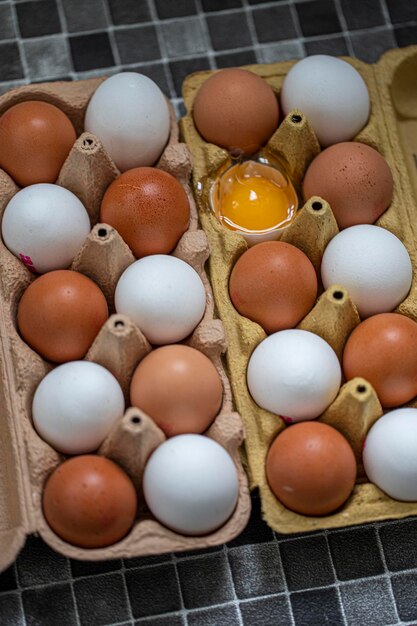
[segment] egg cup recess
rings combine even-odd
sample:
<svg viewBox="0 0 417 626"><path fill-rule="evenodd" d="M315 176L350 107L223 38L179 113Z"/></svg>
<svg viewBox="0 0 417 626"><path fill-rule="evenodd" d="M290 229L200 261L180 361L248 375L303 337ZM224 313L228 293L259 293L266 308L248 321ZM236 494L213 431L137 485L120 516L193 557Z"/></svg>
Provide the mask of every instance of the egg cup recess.
<svg viewBox="0 0 417 626"><path fill-rule="evenodd" d="M406 517L417 513L417 503L394 501L367 480L362 466L362 446L369 428L384 413L378 398L369 381L358 377L343 384L336 398L317 420L333 426L347 438L354 451L358 467L358 478L352 494L342 508L331 515L311 517L294 513L279 503L268 486L265 473L265 458L272 441L285 427L283 420L256 405L248 393L246 375L248 359L257 345L266 337L265 331L257 324L239 315L231 303L228 290L231 269L248 246L243 237L221 226L212 211L202 183L214 175L227 159L227 152L204 141L195 128L192 117L193 103L199 88L210 75L208 71L191 75L184 82L183 95L187 113L180 123L182 134L193 155L193 182L201 223L208 235L212 250L208 268L217 309L228 335L227 367L235 402L245 424L247 465L251 487L259 487L264 518L273 529L281 533L301 532L324 528L340 527L383 519ZM409 100L411 82L403 80L405 74L409 78L415 70L417 51L415 46L407 49L390 51L374 66L352 59L344 59L359 71L367 86L371 101L371 113L366 125L353 139L377 150L388 161L394 180L394 191L391 205L375 223L396 235L406 246L413 265L413 280L409 294L397 307L395 311L417 320L417 305L415 207L417 198L410 183L415 183L415 175L411 166L412 152L402 133L404 129L402 111L398 107L398 94L403 94L402 102ZM299 324L298 328L316 333L328 342L341 360L346 339L361 320L346 290L341 285L332 285L319 296L314 307ZM283 161L298 194L307 168L321 149L307 120L300 110L287 114L265 148ZM328 203L320 197L312 197L299 210L294 220L281 234L280 241L291 243L304 252L318 273L323 253L328 243L339 231L335 218ZM285 76L296 61L250 66L246 68L263 78L279 93ZM400 75L402 89L394 94L391 87L398 84ZM409 405L416 406L416 398Z"/></svg>
<svg viewBox="0 0 417 626"><path fill-rule="evenodd" d="M171 108L171 135L156 166L170 173L181 182L190 201L191 217L189 229L181 238L172 254L190 264L200 276L206 290L206 308L203 318L185 342L209 357L221 377L224 393L220 411L206 434L217 441L230 452L237 468L239 480L239 496L235 511L222 527L206 536L190 537L171 531L141 511L131 531L119 542L106 548L90 549L79 548L60 539L47 524L42 511L42 490L46 479L63 460L63 456L41 439L34 429L31 417L32 399L38 384L53 367L27 346L17 332L16 321L17 305L24 290L36 276L0 242L0 280L1 284L0 315L2 330L0 369L2 377L0 404L4 418L0 424L0 457L3 469L0 490L6 504L0 514L0 570L6 568L15 558L29 533L38 532L51 547L68 556L88 560L129 557L200 548L229 541L244 529L250 512L250 501L246 477L240 461L239 447L244 436L240 418L233 410L230 387L222 363L221 355L226 348L223 324L214 317L214 304L210 285L204 268L209 252L207 238L198 227L197 213L188 181L191 166L188 149L178 142L178 128ZM59 176L58 183L75 193L87 208L93 227L70 267L94 280L102 290L108 302L110 314L114 313L114 290L120 274L136 259L114 228L106 224L97 223L101 200L105 190L119 173L95 135L83 134L77 140ZM139 361L151 350L151 346L139 329L124 315L110 315L84 359L103 366L116 376L127 398L132 373ZM151 419L134 408L128 408L125 416L99 448L98 453L113 459L123 467L137 486L140 498L140 482L145 460L155 445L165 438ZM85 81L26 86L0 97L0 112L14 103L28 99L42 99L55 104L66 112L80 133L87 103L101 79ZM19 189L7 174L0 170L0 213Z"/></svg>

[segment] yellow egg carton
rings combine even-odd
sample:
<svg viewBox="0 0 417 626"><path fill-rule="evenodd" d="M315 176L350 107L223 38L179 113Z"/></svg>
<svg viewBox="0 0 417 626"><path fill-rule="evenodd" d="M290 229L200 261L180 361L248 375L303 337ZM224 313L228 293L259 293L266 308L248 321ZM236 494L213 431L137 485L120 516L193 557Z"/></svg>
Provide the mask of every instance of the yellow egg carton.
<svg viewBox="0 0 417 626"><path fill-rule="evenodd" d="M246 370L249 357L254 349L266 336L264 330L257 324L240 315L231 304L228 292L228 282L231 268L248 246L242 237L219 224L210 206L208 191L218 170L229 156L226 151L205 141L196 130L192 116L193 102L200 87L213 72L206 71L189 75L183 85L183 95L187 113L180 123L182 135L193 156L193 185L202 227L208 236L211 248L208 270L218 313L225 326L228 342L226 361L236 407L243 419L246 431L245 460L252 488L259 487L264 519L273 529L282 533L289 533L344 526L391 518L401 518L417 513L417 503L394 501L366 479L361 458L364 439L370 427L383 413L379 400L371 385L363 379L356 378L343 385L337 397L319 420L337 428L351 442L358 464L358 478L353 493L344 506L333 514L320 517L308 517L290 511L277 500L268 485L265 472L265 460L270 444L286 424L281 418L257 406L249 394L246 384ZM394 193L392 204L376 223L400 237L407 247L413 266L413 281L409 295L395 310L417 321L417 104L417 89L414 82L417 72L417 46L389 51L374 66L351 58L343 59L357 69L367 84L371 101L371 113L367 124L355 138L379 151L389 163L394 179ZM283 161L300 197L302 181L309 164L320 151L320 147L309 123L301 111L293 111L287 115L267 144L267 150ZM356 309L344 288L334 285L320 295L313 309L297 327L317 333L331 345L340 359L348 336L360 320ZM283 233L280 239L298 247L308 256L318 273L323 252L327 244L339 231L330 207L322 198L314 197L305 203L290 226ZM267 81L278 97L284 78L296 61L245 67ZM408 405L417 406L417 398Z"/></svg>
<svg viewBox="0 0 417 626"><path fill-rule="evenodd" d="M172 254L188 263L199 273L206 290L206 310L203 318L185 343L199 350L210 358L220 375L224 390L220 412L206 434L227 449L236 463L239 479L239 496L235 512L220 529L203 537L184 536L168 529L154 519L144 505L141 485L144 466L150 454L166 437L147 415L132 406L97 451L122 465L135 484L139 495L139 514L133 528L124 539L109 547L98 549L83 549L66 543L49 528L42 511L42 493L45 480L65 458L39 437L32 424L31 409L33 396L38 384L53 366L28 347L19 335L16 324L17 305L23 292L35 277L0 241L0 376L0 571L6 568L15 558L29 533L37 533L56 551L73 558L93 560L138 556L209 547L229 541L245 528L250 512L250 499L246 476L241 463L239 450L244 434L241 418L233 410L230 386L220 357L226 347L223 325L214 315L213 297L204 267L209 254L208 238L198 227L197 211L189 184L191 165L189 151L178 139L178 127L170 104L171 134L157 166L176 177L184 187L190 202L191 216L189 229L182 237ZM83 132L83 120L88 101L103 78L76 82L31 85L12 90L0 98L0 115L13 105L26 100L42 100L56 105L68 115L75 127L78 138L62 168L57 182L77 195L87 208L93 229L70 267L95 280L105 294L111 315L84 358L102 365L112 372L122 386L128 408L130 380L137 364L152 348L140 330L126 316L114 314L114 292L119 276L135 259L131 251L114 229L108 225L98 223L100 203L106 188L120 174L96 136ZM0 214L19 189L9 176L0 169Z"/></svg>

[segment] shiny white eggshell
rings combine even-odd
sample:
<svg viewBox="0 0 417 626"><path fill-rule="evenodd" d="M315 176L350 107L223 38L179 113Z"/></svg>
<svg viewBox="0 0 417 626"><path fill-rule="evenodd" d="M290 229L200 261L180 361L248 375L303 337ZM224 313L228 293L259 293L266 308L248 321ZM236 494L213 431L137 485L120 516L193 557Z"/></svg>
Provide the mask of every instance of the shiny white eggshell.
<svg viewBox="0 0 417 626"><path fill-rule="evenodd" d="M332 402L338 393L341 382L341 369L339 361L331 346L317 335L308 331L296 329L288 329L271 334L256 347L249 360L247 371L247 385L252 398L261 407L284 418L291 423L317 418Z"/></svg>
<svg viewBox="0 0 417 626"><path fill-rule="evenodd" d="M363 451L363 462L366 473L370 481L374 483L383 491L391 497L397 500L408 501L417 501L417 409L411 408L401 408L389 412L382 416L374 423L367 435Z"/></svg>
<svg viewBox="0 0 417 626"><path fill-rule="evenodd" d="M84 206L78 198L70 191L58 185L46 183L40 183L25 187L12 197L5 209L2 222L2 234L4 242L7 248L33 271L43 273L54 270L68 268L90 231L90 219Z"/></svg>
<svg viewBox="0 0 417 626"><path fill-rule="evenodd" d="M144 497L150 510L161 523L177 532L187 535L204 535L214 531L225 523L234 511L238 497L239 483L236 467L231 457L225 449L215 441L202 435L186 434L170 438L159 446L152 454L145 468L143 480Z"/></svg>
<svg viewBox="0 0 417 626"><path fill-rule="evenodd" d="M198 274L190 265L178 258L168 255L151 255L138 260L129 266L121 276L117 284L115 294L115 306L117 312L128 316L138 327L152 344L160 345L174 343L183 339L191 333L200 321L205 311L206 299L204 286Z"/></svg>
<svg viewBox="0 0 417 626"><path fill-rule="evenodd" d="M372 225L357 225L345 229L336 235L330 242L326 248L322 259L321 274L323 284L326 289L335 283L347 289L349 294L357 308L362 319L380 313L392 311L407 295L411 287L412 275L412 265L408 252L404 245L394 234L383 228Z"/></svg>
<svg viewBox="0 0 417 626"><path fill-rule="evenodd" d="M321 145L325 147L339 142L351 140L364 126L368 120L370 109L370 100L368 90L364 81L358 71L347 62L337 58L325 55L312 55L299 61L290 69L283 82L281 93L281 102L284 113L288 114L292 110L297 109L304 113L311 124Z"/></svg>
<svg viewBox="0 0 417 626"><path fill-rule="evenodd" d="M135 167L155 165L168 140L170 129L170 122L168 105L165 97L156 83L146 76L135 72L122 72L107 79L97 88L88 105L85 117L85 130L92 133L98 137L116 165L122 172Z"/></svg>
<svg viewBox="0 0 417 626"><path fill-rule="evenodd" d="M57 450L65 454L85 454L97 449L118 420L123 416L125 406L123 392L116 378L102 366L92 362L82 361L72 361L56 367L45 376L35 391L32 408L34 426L41 437Z"/></svg>

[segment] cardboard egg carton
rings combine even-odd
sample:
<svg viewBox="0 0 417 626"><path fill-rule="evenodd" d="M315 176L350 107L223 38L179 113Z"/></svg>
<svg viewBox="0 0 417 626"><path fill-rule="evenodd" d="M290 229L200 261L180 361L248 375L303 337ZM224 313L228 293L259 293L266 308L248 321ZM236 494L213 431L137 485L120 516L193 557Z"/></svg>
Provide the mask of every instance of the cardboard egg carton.
<svg viewBox="0 0 417 626"><path fill-rule="evenodd" d="M64 458L38 436L32 425L31 404L37 386L53 365L45 361L24 343L16 328L17 305L23 292L35 277L0 241L0 373L0 572L14 560L29 533L39 533L52 548L72 558L95 560L146 555L208 547L226 542L241 532L247 523L250 511L250 498L246 478L240 459L239 449L244 434L241 419L233 410L230 386L223 367L221 356L226 347L223 325L214 315L213 297L204 267L209 254L208 238L198 227L197 212L189 184L191 161L187 148L178 141L178 129L173 110L170 104L171 124L170 138L157 166L175 176L184 187L190 201L191 217L189 229L182 237L172 254L188 262L199 274L206 288L206 310L203 318L186 343L210 357L220 375L224 390L220 412L206 434L224 446L233 457L239 476L239 494L237 506L231 518L218 530L203 537L183 536L168 529L155 520L146 508L141 495L141 481L145 463L153 449L166 437L150 418L136 408L129 408L123 418L103 443L98 452L118 462L129 474L139 492L139 513L133 528L124 539L109 547L89 550L70 545L58 537L47 524L42 511L42 491L45 480ZM136 258L112 226L97 223L102 195L119 172L95 135L82 132L85 109L91 96L103 79L93 79L79 82L30 85L11 91L0 98L0 114L16 103L30 99L44 100L56 105L70 117L79 136L62 168L57 182L75 193L88 209L93 229L70 267L92 278L102 289L107 299L111 316L102 328L85 358L103 365L113 373L122 386L128 408L130 381L137 364L152 348L140 330L126 316L114 314L114 292L118 277ZM8 175L0 170L0 213L19 189Z"/></svg>
<svg viewBox="0 0 417 626"><path fill-rule="evenodd" d="M193 184L201 222L210 242L211 252L208 269L218 313L225 326L228 340L227 367L236 407L244 421L246 433L246 464L252 488L259 487L264 518L273 529L282 533L289 533L336 527L417 514L417 503L399 502L388 497L374 485L368 482L363 469L361 454L366 433L383 412L375 391L367 381L357 378L345 383L333 403L319 419L337 428L351 442L358 464L358 478L353 493L343 507L331 515L320 517L308 517L290 511L277 500L268 485L265 472L265 460L270 444L285 425L281 418L257 406L249 394L246 384L246 368L251 352L267 335L259 325L240 315L232 305L228 292L229 275L234 263L248 247L243 237L221 226L210 207L208 191L218 170L228 156L226 151L205 141L196 130L192 117L193 103L198 89L213 72L205 71L190 75L183 84L183 96L188 114L179 122L183 138L191 151L194 163ZM394 179L394 197L391 205L376 223L392 232L404 242L410 255L414 269L412 286L408 296L395 310L417 321L417 179L416 172L417 136L417 92L414 85L417 71L417 47L388 51L376 65L369 65L354 59L345 58L364 78L370 94L372 110L368 123L354 139L376 148L388 160ZM302 181L309 164L320 151L320 147L308 121L301 111L292 111L281 123L267 145L268 150L283 161L300 198ZM345 289L335 285L320 295L313 309L297 327L317 333L332 346L340 360L348 335L361 320ZM282 234L281 240L297 246L309 257L318 272L325 246L339 231L330 207L322 198L314 197L302 206L295 220ZM264 78L278 96L285 76L296 61L261 65L252 65L245 68ZM417 407L417 399L408 405Z"/></svg>

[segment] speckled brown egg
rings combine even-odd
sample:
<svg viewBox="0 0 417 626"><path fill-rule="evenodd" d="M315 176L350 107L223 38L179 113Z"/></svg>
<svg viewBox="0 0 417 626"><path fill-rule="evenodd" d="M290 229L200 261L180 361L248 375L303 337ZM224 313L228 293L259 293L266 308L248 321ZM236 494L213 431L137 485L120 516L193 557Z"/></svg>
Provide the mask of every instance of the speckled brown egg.
<svg viewBox="0 0 417 626"><path fill-rule="evenodd" d="M114 544L124 538L134 524L137 508L137 495L132 481L122 468L108 458L94 455L82 455L64 461L48 478L43 491L43 513L49 525L58 536L69 543L84 548L100 548Z"/></svg>
<svg viewBox="0 0 417 626"><path fill-rule="evenodd" d="M167 436L171 436L188 433L203 433L215 418L221 406L223 390L221 379L214 365L208 357L192 347L181 345L169 345L154 350L141 361L136 369L131 383L130 392L131 405L139 408L151 417Z"/></svg>
<svg viewBox="0 0 417 626"><path fill-rule="evenodd" d="M303 194L305 202L312 196L319 196L323 198L330 204L340 229L359 224L373 224L390 205L393 197L393 179L391 171L384 157L374 149L364 144L357 142L342 142L334 145L326 149L315 158L307 170L303 184Z"/></svg>
<svg viewBox="0 0 417 626"><path fill-rule="evenodd" d="M13 106L0 117L0 167L6 171L20 187L38 183L54 183L58 177L59 172L76 139L76 132L70 120L65 113L52 104L40 101L26 101Z"/></svg>
<svg viewBox="0 0 417 626"><path fill-rule="evenodd" d="M269 485L276 497L288 508L303 515L318 516L326 515L335 511L346 501L353 489L356 478L356 462L353 450L348 442L334 427L318 422L303 422L288 427L277 436L269 450L266 462L266 472Z"/></svg>
<svg viewBox="0 0 417 626"><path fill-rule="evenodd" d="M214 74L203 83L198 92L193 105L193 115L195 126L204 139L237 154L243 153L249 155L254 153L267 142L277 128L279 117L279 110L278 101L272 89L266 81L252 72L242 69L232 68L221 70Z"/></svg>
<svg viewBox="0 0 417 626"><path fill-rule="evenodd" d="M229 284L229 292L232 303L240 314L261 325L268 334L281 330L295 327L313 307L317 294L317 278L313 265L303 252L290 244L275 241L261 243L247 250L238 260L231 272Z"/></svg>
<svg viewBox="0 0 417 626"><path fill-rule="evenodd" d="M83 358L93 342L100 329L108 317L108 306L104 295L98 286L89 278L78 272L67 270L55 270L47 273L35 279L24 292L18 306L17 317L18 328L23 338L33 350L49 361L60 363Z"/></svg>
<svg viewBox="0 0 417 626"><path fill-rule="evenodd" d="M168 173L153 167L140 167L126 171L111 184L104 195L101 206L100 217L101 222L111 225L117 230L137 258L154 254L168 254L174 249L180 238L188 228L190 217L190 208L188 198L184 189L177 179Z"/></svg>
<svg viewBox="0 0 417 626"><path fill-rule="evenodd" d="M417 323L403 315L395 313L384 313L370 317L358 325L351 334L345 346L343 357L343 369L347 381L359 375L372 384L383 407L394 407L399 406L409 401L417 395Z"/></svg>

